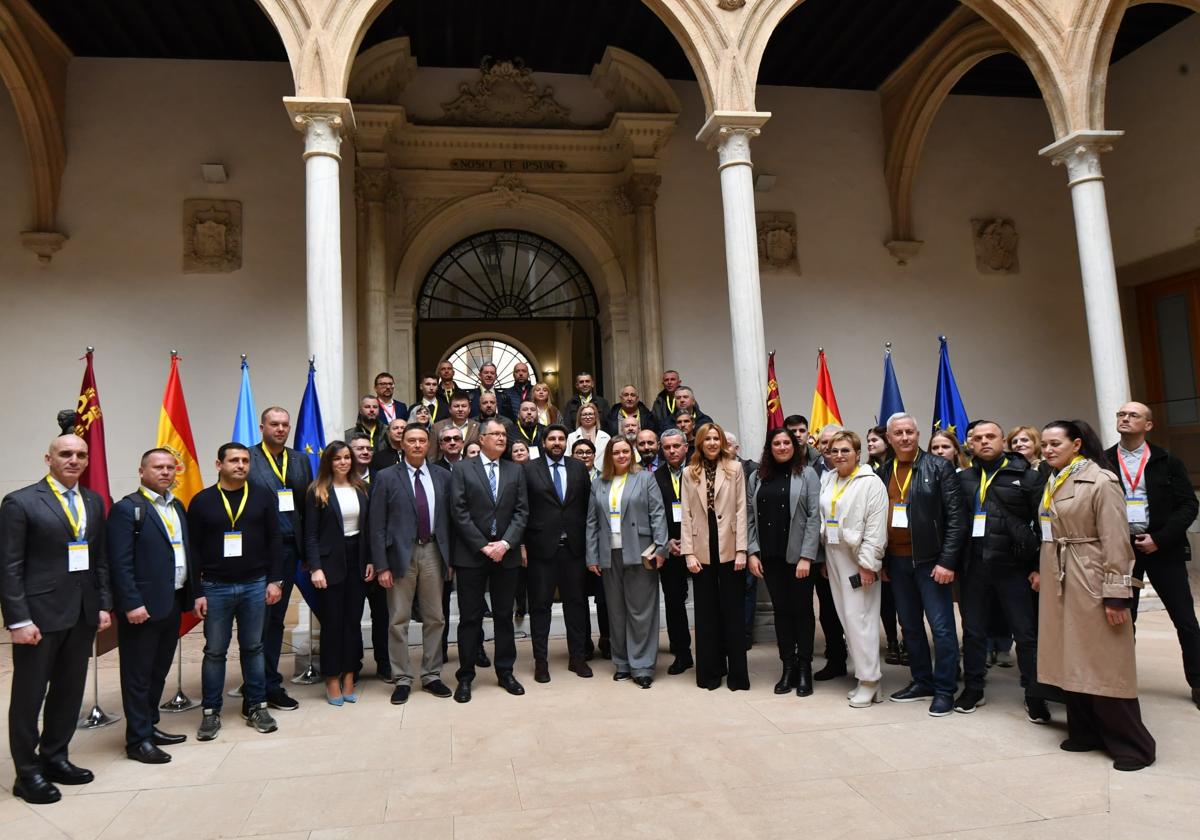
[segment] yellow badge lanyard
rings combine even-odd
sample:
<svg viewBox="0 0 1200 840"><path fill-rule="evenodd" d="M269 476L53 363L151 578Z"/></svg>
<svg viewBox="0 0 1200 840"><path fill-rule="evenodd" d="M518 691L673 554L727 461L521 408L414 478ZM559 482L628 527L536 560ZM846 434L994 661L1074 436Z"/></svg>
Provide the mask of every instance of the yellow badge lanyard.
<svg viewBox="0 0 1200 840"><path fill-rule="evenodd" d="M898 504L907 505L907 494L910 486L917 461L920 457L919 454L910 467L909 472L902 486L898 479L898 474L900 466L898 460L895 466L892 477L896 485L899 492L899 500Z"/></svg>
<svg viewBox="0 0 1200 840"><path fill-rule="evenodd" d="M68 520L74 536L77 541L80 539L81 535L80 521L73 515L65 499L49 476L47 476L47 482L62 508ZM80 492L79 496L81 504L83 502L83 497Z"/></svg>
<svg viewBox="0 0 1200 840"><path fill-rule="evenodd" d="M147 491L143 488L141 491L142 495L149 501L167 530L171 541L175 543L175 532L173 524L171 522L156 505L154 497ZM244 499L242 505L244 508ZM226 506L228 510L228 502ZM239 516L241 511L239 508ZM168 507L171 505L168 502Z"/></svg>
<svg viewBox="0 0 1200 840"><path fill-rule="evenodd" d="M668 411L669 415L674 416L676 409L676 402L675 398L669 395L664 395L664 403Z"/></svg>
<svg viewBox="0 0 1200 840"><path fill-rule="evenodd" d="M1076 464L1084 460L1082 456L1076 455L1068 465L1059 473L1058 477L1051 482L1047 482L1043 495L1042 506L1042 510L1045 514L1049 512L1052 499L1055 494L1072 472Z"/></svg>
<svg viewBox="0 0 1200 840"><path fill-rule="evenodd" d="M375 442L375 435L378 428L378 423L376 423L375 427L368 432L367 431L372 448L374 448ZM283 473L286 475L287 454L285 449L284 458L284 468ZM274 463L272 459L272 467Z"/></svg>
<svg viewBox="0 0 1200 840"><path fill-rule="evenodd" d="M668 468L669 473L676 499L677 501L681 501L680 486L680 477L672 470Z"/></svg>
<svg viewBox="0 0 1200 840"><path fill-rule="evenodd" d="M437 418L438 404L435 398L432 405L426 405L427 410L430 412L430 423L435 423Z"/></svg>
<svg viewBox="0 0 1200 840"><path fill-rule="evenodd" d="M855 475L850 475L843 485L835 477L830 512L830 521L837 521L837 515L836 511L838 502L847 490Z"/></svg>
<svg viewBox="0 0 1200 840"><path fill-rule="evenodd" d="M988 489L998 473L1007 466L1008 460L1006 457L997 469L992 474L990 479L981 466L981 476L979 492L979 499L978 512L983 511Z"/></svg>
<svg viewBox="0 0 1200 840"><path fill-rule="evenodd" d="M243 497L241 501L236 516L233 512L230 504L223 490L218 486L218 491L221 496L223 504L231 523L231 531L236 529L236 523L244 511L248 498L248 485L243 485Z"/></svg>
<svg viewBox="0 0 1200 840"><path fill-rule="evenodd" d="M524 438L531 444L533 440L536 435L536 422L535 427L534 437L526 433L521 423L519 421L517 424L518 429Z"/></svg>
<svg viewBox="0 0 1200 840"><path fill-rule="evenodd" d="M610 491L610 513L615 514L620 512L619 505L624 488L627 480L628 474L621 476L618 482L613 480Z"/></svg>
<svg viewBox="0 0 1200 840"><path fill-rule="evenodd" d="M288 468L288 452L285 446L283 451L282 464L282 470L277 466L273 457L267 449L264 444L260 444L261 448L273 471L279 480L283 489L287 489L286 477ZM372 445L374 445L374 433L371 434Z"/></svg>

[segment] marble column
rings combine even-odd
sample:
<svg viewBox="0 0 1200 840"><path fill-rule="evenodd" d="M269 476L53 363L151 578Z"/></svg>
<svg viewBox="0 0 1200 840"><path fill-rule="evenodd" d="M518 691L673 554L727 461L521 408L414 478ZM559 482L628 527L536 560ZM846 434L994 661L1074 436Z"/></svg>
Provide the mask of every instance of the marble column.
<svg viewBox="0 0 1200 840"><path fill-rule="evenodd" d="M1040 154L1058 165L1066 167L1072 199L1099 422L1098 431L1106 447L1116 443L1115 414L1119 407L1130 399L1130 388L1124 335L1104 186L1099 154L1112 150L1112 143L1124 133L1119 131L1078 131L1041 150Z"/></svg>
<svg viewBox="0 0 1200 840"><path fill-rule="evenodd" d="M724 221L726 264L731 326L734 385L739 436L744 452L755 452L766 434L766 354L761 296L750 140L759 135L770 114L763 112L718 112L709 117L697 138L718 150Z"/></svg>
<svg viewBox="0 0 1200 840"><path fill-rule="evenodd" d="M643 379L646 394L654 394L664 368L656 222L656 203L661 176L650 173L634 174L628 183L627 192L634 207L637 272L640 300L640 320L643 344Z"/></svg>
<svg viewBox="0 0 1200 840"><path fill-rule="evenodd" d="M303 134L306 183L306 248L307 334L309 355L316 358L316 383L327 440L338 438L345 428L343 293L342 282L340 160L340 148L344 133L353 130L353 117L349 100L285 97L284 102L295 128Z"/></svg>
<svg viewBox="0 0 1200 840"><path fill-rule="evenodd" d="M367 169L360 167L356 174L356 187L364 206L364 227L359 234L365 237L365 264L363 272L363 286L358 314L359 343L363 353L359 366L361 379L359 391L365 388L369 391L375 376L388 369L387 316L387 214L386 203L390 184L388 171L384 169ZM407 400L407 395L398 398Z"/></svg>

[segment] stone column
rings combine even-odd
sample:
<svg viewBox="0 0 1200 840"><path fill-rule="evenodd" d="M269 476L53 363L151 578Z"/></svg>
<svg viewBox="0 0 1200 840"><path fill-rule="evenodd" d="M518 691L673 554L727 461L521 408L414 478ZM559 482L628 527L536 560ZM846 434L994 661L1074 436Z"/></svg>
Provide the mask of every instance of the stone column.
<svg viewBox="0 0 1200 840"><path fill-rule="evenodd" d="M362 381L358 390L371 387L375 375L388 369L387 336L387 221L386 202L389 190L389 175L386 169L365 169L360 167L356 174L356 188L365 206L365 226L361 233L365 238L365 266L362 274L364 283L357 320L363 354L359 365ZM397 397L406 400L409 395Z"/></svg>
<svg viewBox="0 0 1200 840"><path fill-rule="evenodd" d="M709 117L697 138L718 150L723 210L733 357L733 371L738 420L738 432L744 452L753 452L760 446L766 432L766 355L758 257L757 227L754 200L750 140L758 135L771 114L762 112L718 112Z"/></svg>
<svg viewBox="0 0 1200 840"><path fill-rule="evenodd" d="M653 395L664 367L656 222L656 200L662 176L650 173L634 174L628 184L627 192L634 207L637 271L640 299L640 316L644 360L642 373L646 392Z"/></svg>
<svg viewBox="0 0 1200 840"><path fill-rule="evenodd" d="M316 383L327 440L339 437L344 429L344 346L341 236L340 147L344 132L353 129L353 117L349 100L284 97L284 102L295 128L303 134L306 183L306 243L307 333L309 354L316 358Z"/></svg>
<svg viewBox="0 0 1200 840"><path fill-rule="evenodd" d="M1119 407L1131 398L1125 342L1100 158L1100 154L1111 150L1113 142L1124 133L1119 131L1078 131L1041 150L1040 154L1067 169L1073 207L1099 421L1098 431L1106 447L1116 443L1115 414Z"/></svg>

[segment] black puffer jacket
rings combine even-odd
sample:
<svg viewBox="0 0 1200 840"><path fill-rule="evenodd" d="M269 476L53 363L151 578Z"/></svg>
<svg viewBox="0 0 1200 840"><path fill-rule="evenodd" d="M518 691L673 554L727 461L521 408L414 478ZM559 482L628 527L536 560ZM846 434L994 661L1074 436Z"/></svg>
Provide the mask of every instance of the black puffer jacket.
<svg viewBox="0 0 1200 840"><path fill-rule="evenodd" d="M908 518L914 564L932 562L951 570L956 569L964 543L969 535L966 508L961 483L953 465L944 459L921 451L914 464L914 472L908 492ZM891 482L895 464L894 458L881 466L876 472L886 485Z"/></svg>
<svg viewBox="0 0 1200 840"><path fill-rule="evenodd" d="M1046 477L1030 466L1024 457L1010 452L1001 459L1002 466L992 475L983 510L987 516L984 537L973 538L974 516L977 512L982 468L977 464L958 473L968 514L968 528L961 558L961 568L968 572L977 547L982 548L982 557L988 564L1018 566L1024 571L1032 571L1037 567L1040 544L1037 526L1037 511Z"/></svg>

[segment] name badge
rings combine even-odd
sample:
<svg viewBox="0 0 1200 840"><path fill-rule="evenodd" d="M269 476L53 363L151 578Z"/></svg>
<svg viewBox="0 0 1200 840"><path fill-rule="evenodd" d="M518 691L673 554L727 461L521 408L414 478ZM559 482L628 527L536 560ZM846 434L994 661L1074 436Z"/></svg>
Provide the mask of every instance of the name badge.
<svg viewBox="0 0 1200 840"><path fill-rule="evenodd" d="M672 518L675 523L681 523L682 519L682 506L680 501L676 501L672 503Z"/></svg>
<svg viewBox="0 0 1200 840"><path fill-rule="evenodd" d="M1047 515L1040 515L1040 522L1041 538L1043 542L1053 542L1052 527L1052 518Z"/></svg>
<svg viewBox="0 0 1200 840"><path fill-rule="evenodd" d="M610 511L609 517L611 538L610 543L612 549L618 549L622 548L621 530L621 516L620 512L614 512Z"/></svg>
<svg viewBox="0 0 1200 840"><path fill-rule="evenodd" d="M224 544L223 557L242 557L242 532L231 531L224 533Z"/></svg>
<svg viewBox="0 0 1200 840"><path fill-rule="evenodd" d="M280 512L291 512L295 510L295 502L292 490L287 489L277 491L278 501L278 508Z"/></svg>
<svg viewBox="0 0 1200 840"><path fill-rule="evenodd" d="M1132 499L1126 498L1126 506L1127 522L1131 524L1144 524L1148 522L1147 509L1147 501L1142 499Z"/></svg>
<svg viewBox="0 0 1200 840"><path fill-rule="evenodd" d="M891 527L896 528L905 528L909 527L907 511L907 504L895 504L892 508Z"/></svg>
<svg viewBox="0 0 1200 840"><path fill-rule="evenodd" d="M533 460L540 458L540 450L538 447L530 446L529 445L528 450L530 459Z"/></svg>
<svg viewBox="0 0 1200 840"><path fill-rule="evenodd" d="M186 566L186 556L183 543L178 540L173 540L172 545L174 553L174 567L177 569L184 569Z"/></svg>
<svg viewBox="0 0 1200 840"><path fill-rule="evenodd" d="M835 545L840 543L840 528L838 519L831 518L826 520L826 543Z"/></svg>
<svg viewBox="0 0 1200 840"><path fill-rule="evenodd" d="M973 521L972 537L984 537L985 533L987 516L986 513L975 513Z"/></svg>
<svg viewBox="0 0 1200 840"><path fill-rule="evenodd" d="M89 546L87 541L73 541L68 543L68 572L77 572L86 571L90 568L89 555Z"/></svg>

